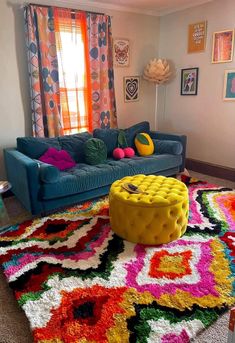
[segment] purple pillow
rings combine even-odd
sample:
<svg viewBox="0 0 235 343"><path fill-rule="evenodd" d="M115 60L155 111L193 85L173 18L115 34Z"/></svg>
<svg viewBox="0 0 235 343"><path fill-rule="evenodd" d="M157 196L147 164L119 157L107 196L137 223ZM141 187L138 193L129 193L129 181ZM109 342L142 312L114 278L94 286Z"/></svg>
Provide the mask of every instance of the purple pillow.
<svg viewBox="0 0 235 343"><path fill-rule="evenodd" d="M56 167L60 170L63 170L71 168L75 166L76 164L75 162L66 150L62 150L58 151L57 149L50 147L39 159L40 161L45 163L50 164Z"/></svg>

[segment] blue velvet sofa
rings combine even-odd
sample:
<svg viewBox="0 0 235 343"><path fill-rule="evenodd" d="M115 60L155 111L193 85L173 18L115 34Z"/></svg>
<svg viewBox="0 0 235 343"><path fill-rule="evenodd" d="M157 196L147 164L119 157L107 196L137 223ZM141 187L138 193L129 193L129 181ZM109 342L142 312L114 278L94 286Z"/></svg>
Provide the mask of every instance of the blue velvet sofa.
<svg viewBox="0 0 235 343"><path fill-rule="evenodd" d="M8 180L12 186L12 191L21 202L25 208L33 214L39 214L49 212L67 206L107 194L112 183L116 180L128 175L141 174L154 174L168 176L174 175L184 170L185 160L186 140L186 136L150 131L149 122L142 122L124 130L128 145L134 147L134 140L136 133L145 132L149 133L154 142L155 150L153 155L145 157L137 156L116 160L112 159L112 151L117 145L118 129L95 129L92 135L88 132L66 136L53 138L43 138L25 137L17 138L17 148L8 148L4 150L4 157ZM67 150L77 163L75 167L65 171L59 171L56 167L40 162L37 159L51 146L57 148L58 150L63 149ZM108 157L106 162L98 165L89 165L85 163L83 147L85 141L92 137L102 139L105 143L107 147Z"/></svg>

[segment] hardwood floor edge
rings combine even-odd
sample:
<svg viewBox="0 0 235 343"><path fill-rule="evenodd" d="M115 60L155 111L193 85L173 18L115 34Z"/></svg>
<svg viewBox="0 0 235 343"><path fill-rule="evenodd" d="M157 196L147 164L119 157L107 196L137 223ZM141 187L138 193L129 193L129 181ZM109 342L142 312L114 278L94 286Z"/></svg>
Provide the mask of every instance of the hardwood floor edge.
<svg viewBox="0 0 235 343"><path fill-rule="evenodd" d="M235 182L235 169L233 168L217 165L214 164L188 158L186 158L186 168L190 170L215 177L224 179L229 180Z"/></svg>

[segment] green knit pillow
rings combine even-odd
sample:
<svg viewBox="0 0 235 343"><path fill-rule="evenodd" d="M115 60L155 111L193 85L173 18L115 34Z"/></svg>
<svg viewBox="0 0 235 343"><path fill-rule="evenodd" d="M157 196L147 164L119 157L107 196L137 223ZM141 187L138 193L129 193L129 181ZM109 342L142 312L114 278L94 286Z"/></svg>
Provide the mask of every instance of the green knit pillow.
<svg viewBox="0 0 235 343"><path fill-rule="evenodd" d="M87 164L94 165L100 164L105 162L107 158L107 148L105 144L102 140L95 138L90 138L92 139L88 139L84 144L84 148L85 160Z"/></svg>

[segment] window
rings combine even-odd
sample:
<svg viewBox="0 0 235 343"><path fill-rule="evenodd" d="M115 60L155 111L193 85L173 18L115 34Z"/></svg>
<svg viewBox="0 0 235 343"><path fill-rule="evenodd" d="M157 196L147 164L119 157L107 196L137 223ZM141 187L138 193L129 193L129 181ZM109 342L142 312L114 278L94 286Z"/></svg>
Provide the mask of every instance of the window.
<svg viewBox="0 0 235 343"><path fill-rule="evenodd" d="M55 23L56 21L56 39L58 54L58 63L60 90L60 97L62 120L64 134L70 134L89 130L90 128L89 114L90 100L87 74L85 44L83 25L86 25L86 21L78 14L74 15L71 11L66 9L64 10L60 9L56 14Z"/></svg>

